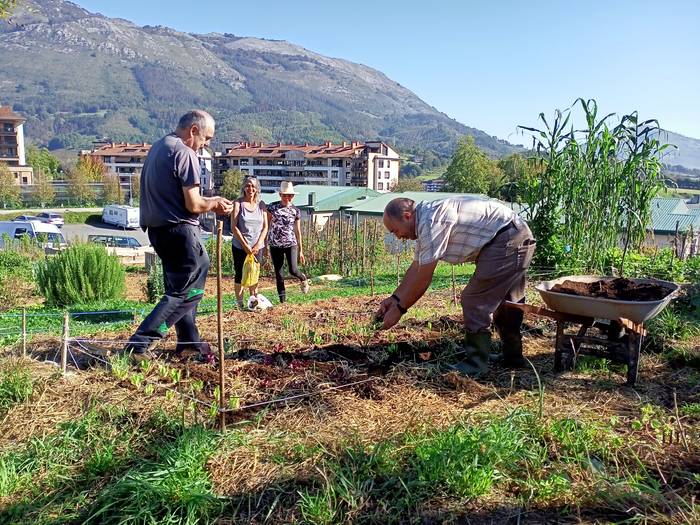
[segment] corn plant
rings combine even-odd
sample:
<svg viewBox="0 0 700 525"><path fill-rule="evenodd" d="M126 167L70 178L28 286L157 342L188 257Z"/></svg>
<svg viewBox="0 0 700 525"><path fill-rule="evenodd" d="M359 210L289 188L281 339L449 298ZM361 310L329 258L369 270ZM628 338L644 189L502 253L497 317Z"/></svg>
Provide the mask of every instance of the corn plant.
<svg viewBox="0 0 700 525"><path fill-rule="evenodd" d="M596 100L577 99L572 107L562 112L557 110L551 124L541 112L539 118L545 128L519 127L532 134L536 157L530 160L541 165L525 182L524 198L527 208L528 221L538 241L538 249L535 255L535 265L548 270L565 268L570 270L599 272L603 270L606 253L623 241L625 255L629 248L640 248L650 221L652 200L664 186L661 158L668 145L659 141L661 130L656 120L640 121L636 112L623 116L615 127L610 124L613 114L599 118ZM577 130L572 123L572 110L577 104L582 109L586 126ZM620 271L622 274L625 258L623 254Z"/></svg>

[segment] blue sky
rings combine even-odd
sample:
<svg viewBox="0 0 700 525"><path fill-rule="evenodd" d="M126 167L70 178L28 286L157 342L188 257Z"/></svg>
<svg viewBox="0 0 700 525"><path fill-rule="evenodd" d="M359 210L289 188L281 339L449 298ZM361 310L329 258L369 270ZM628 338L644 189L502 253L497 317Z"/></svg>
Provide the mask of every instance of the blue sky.
<svg viewBox="0 0 700 525"><path fill-rule="evenodd" d="M389 0L317 1L250 1L201 0L197 2L174 0L74 0L89 11L130 20L140 25L162 25L193 33L225 32L237 35L286 40L325 55L347 59L379 69L441 111L463 123L516 143L528 140L516 132L516 125L536 125L540 111L550 116L554 110L569 107L577 97L596 98L601 112L623 114L637 110L642 118L657 118L663 128L700 139L700 1L670 0L664 3L645 0L537 0L529 2L512 0L472 1L447 0L427 2Z"/></svg>

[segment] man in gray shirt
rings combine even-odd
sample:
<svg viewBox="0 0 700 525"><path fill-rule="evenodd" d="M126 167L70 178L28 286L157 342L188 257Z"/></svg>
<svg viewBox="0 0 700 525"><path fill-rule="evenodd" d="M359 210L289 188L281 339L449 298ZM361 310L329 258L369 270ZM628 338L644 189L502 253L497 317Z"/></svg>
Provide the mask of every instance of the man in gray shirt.
<svg viewBox="0 0 700 525"><path fill-rule="evenodd" d="M201 341L195 322L196 309L202 298L210 261L199 237L199 213L213 211L220 215L229 215L232 209L232 202L222 197L202 197L199 192L200 176L200 164L196 152L209 143L214 134L215 124L211 115L201 110L192 110L182 116L175 131L153 144L145 161L141 178L140 225L148 234L149 239L162 263L164 276L165 294L153 310L142 322L126 347L136 361L152 357L147 349L167 333L168 329L174 325L177 333L177 350L195 349L208 358L212 357L208 344Z"/></svg>

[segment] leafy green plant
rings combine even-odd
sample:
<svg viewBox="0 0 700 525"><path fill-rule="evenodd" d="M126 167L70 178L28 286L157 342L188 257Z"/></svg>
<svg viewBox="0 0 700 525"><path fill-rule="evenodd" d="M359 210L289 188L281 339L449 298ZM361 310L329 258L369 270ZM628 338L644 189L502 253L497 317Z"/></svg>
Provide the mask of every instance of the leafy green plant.
<svg viewBox="0 0 700 525"><path fill-rule="evenodd" d="M111 356L109 359L110 363L110 368L112 373L116 378L120 380L124 380L128 377L129 373L130 365L130 357L126 354L119 354Z"/></svg>
<svg viewBox="0 0 700 525"><path fill-rule="evenodd" d="M118 298L125 289L125 273L117 257L108 254L104 246L86 244L76 244L37 265L37 284L48 305L57 306L65 306L88 301L96 301Z"/></svg>

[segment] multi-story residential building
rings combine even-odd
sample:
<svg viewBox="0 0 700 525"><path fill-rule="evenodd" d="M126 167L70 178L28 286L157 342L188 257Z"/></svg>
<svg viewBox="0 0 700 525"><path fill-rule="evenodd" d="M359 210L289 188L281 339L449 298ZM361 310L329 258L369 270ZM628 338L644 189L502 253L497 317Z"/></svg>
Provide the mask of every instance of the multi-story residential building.
<svg viewBox="0 0 700 525"><path fill-rule="evenodd" d="M84 150L80 152L80 156L89 156L102 162L108 172L118 174L122 187L130 189L134 182L133 178L141 175L142 168L151 146L147 143L130 144L126 143L106 143L92 150ZM202 149L198 154L202 168L201 187L204 192L212 189L211 164L211 155L206 149Z"/></svg>
<svg viewBox="0 0 700 525"><path fill-rule="evenodd" d="M424 191L429 192L443 192L446 184L444 178L439 178L430 180L423 181L423 185Z"/></svg>
<svg viewBox="0 0 700 525"><path fill-rule="evenodd" d="M26 165L25 147L24 140L23 125L26 119L13 112L9 106L0 106L0 161L6 165L14 176L15 182L20 185L29 185L33 184L33 171L32 167Z"/></svg>
<svg viewBox="0 0 700 525"><path fill-rule="evenodd" d="M399 154L391 147L380 141L371 141L366 143L353 142L334 145L331 141L321 145L297 145L271 144L240 142L226 148L224 153L215 153L213 165L215 186L221 185L223 173L230 169L237 169L244 173L258 177L263 191L277 191L282 180L289 180L296 184L310 184L326 186L353 186L364 187L381 192L389 192L398 180L399 166Z"/></svg>

